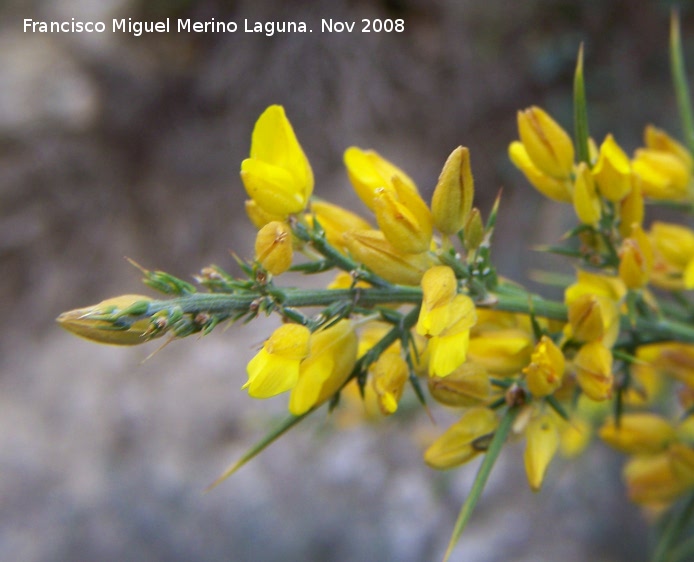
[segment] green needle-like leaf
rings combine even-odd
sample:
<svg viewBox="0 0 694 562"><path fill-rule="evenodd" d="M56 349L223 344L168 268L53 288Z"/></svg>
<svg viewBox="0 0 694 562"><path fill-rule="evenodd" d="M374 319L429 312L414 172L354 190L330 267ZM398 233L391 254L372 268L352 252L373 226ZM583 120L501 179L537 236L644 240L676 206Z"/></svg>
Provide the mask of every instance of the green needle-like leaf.
<svg viewBox="0 0 694 562"><path fill-rule="evenodd" d="M677 11L673 10L671 16L670 41L670 61L672 78L681 122L685 138L686 144L690 151L694 152L694 120L689 89L684 60L680 30L679 17Z"/></svg>
<svg viewBox="0 0 694 562"><path fill-rule="evenodd" d="M583 69L583 44L580 45L574 79L573 99L574 103L574 132L577 154L579 162L584 162L591 167L589 147L589 133L587 113L587 107Z"/></svg>

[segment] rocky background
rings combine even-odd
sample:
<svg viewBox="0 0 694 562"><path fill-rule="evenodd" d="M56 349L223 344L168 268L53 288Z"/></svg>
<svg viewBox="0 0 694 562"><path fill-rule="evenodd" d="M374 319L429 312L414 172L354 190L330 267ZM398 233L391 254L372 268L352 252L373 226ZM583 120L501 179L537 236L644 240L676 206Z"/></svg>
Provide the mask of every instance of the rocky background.
<svg viewBox="0 0 694 562"><path fill-rule="evenodd" d="M187 278L212 261L233 270L229 249L249 256L254 232L243 214L239 163L247 155L253 122L268 103L283 103L315 170L318 192L361 211L340 164L343 149L352 144L374 148L406 169L428 195L448 152L461 143L471 147L479 207L486 213L501 186L504 192L495 249L500 272L522 281L533 267L560 268L559 262L532 253L529 246L558 238L572 212L545 204L506 160L506 146L515 136L515 110L541 104L568 127L571 117L571 79L579 42L585 43L591 133L599 140L610 130L629 151L636 147L647 121L678 132L667 66L668 2L651 0L532 0L528 2L427 0L253 2L249 0L9 0L0 4L0 244L2 309L0 347L0 559L19 561L284 561L427 561L441 558L459 508L474 476L474 466L440 475L423 466L420 456L426 440L446 425L444 414L435 428L421 413L403 414L376 424L358 424L350 410L329 420L320 412L211 493L202 490L284 412L285 398L256 403L239 390L245 379L244 365L269 330L265 323L174 343L145 361L159 344L133 349L100 347L61 333L52 321L58 313L117 294L143 291L138 274L122 257ZM519 447L510 447L501 460L455 559L469 561L646 560L648 538L643 517L624 501L619 460L598 445L576 463L555 462L540 496L527 491ZM180 17L199 20L304 21L317 28L320 19L405 18L403 34L150 34L23 34L23 18L41 20L157 20ZM684 11L684 38L694 20Z"/></svg>

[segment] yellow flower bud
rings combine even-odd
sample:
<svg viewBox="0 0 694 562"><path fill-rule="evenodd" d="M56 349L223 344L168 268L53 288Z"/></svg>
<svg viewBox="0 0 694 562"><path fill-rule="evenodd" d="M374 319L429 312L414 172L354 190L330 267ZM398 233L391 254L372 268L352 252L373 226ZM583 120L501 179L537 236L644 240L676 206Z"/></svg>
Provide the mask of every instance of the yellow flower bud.
<svg viewBox="0 0 694 562"><path fill-rule="evenodd" d="M313 200L311 203L311 212L306 215L307 221L312 225L315 218L324 230L326 238L330 244L340 249L344 248L343 233L358 230L366 230L371 229L371 225L364 219L358 215L347 210L337 205L321 200Z"/></svg>
<svg viewBox="0 0 694 562"><path fill-rule="evenodd" d="M431 266L432 261L426 252L421 254L407 254L398 250L387 240L382 232L377 230L365 230L348 232L343 235L344 244L353 258L366 266L375 273L389 282L407 285L418 285L424 273Z"/></svg>
<svg viewBox="0 0 694 562"><path fill-rule="evenodd" d="M665 450L670 443L675 439L676 433L670 423L655 414L642 412L644 413L627 413L620 416L618 425L614 418L607 420L599 431L599 436L612 447L626 453L633 454L652 454Z"/></svg>
<svg viewBox="0 0 694 562"><path fill-rule="evenodd" d="M523 369L526 379L527 386L534 397L542 397L547 396L553 393L561 386L563 379L565 367L565 361L564 356L561 350L548 336L543 336L536 346L531 357L531 361L529 365Z"/></svg>
<svg viewBox="0 0 694 562"><path fill-rule="evenodd" d="M309 354L301 363L298 379L290 394L289 411L295 415L301 415L332 397L344 385L352 371L356 362L357 354L357 338L352 322L348 320L341 320L335 324L325 329L313 333L310 338L309 345L310 349Z"/></svg>
<svg viewBox="0 0 694 562"><path fill-rule="evenodd" d="M524 453L524 461L528 483L533 491L539 491L541 487L547 469L559 446L559 435L555 421L550 414L542 414L531 419L525 431L526 441L526 447Z"/></svg>
<svg viewBox="0 0 694 562"><path fill-rule="evenodd" d="M637 289L641 288L648 283L653 267L654 259L653 250L649 239L640 226L634 224L630 237L624 240L620 252L619 276L627 287L631 289Z"/></svg>
<svg viewBox="0 0 694 562"><path fill-rule="evenodd" d="M572 203L571 185L569 179L558 179L549 176L538 169L531 159L523 143L514 140L509 146L509 158L518 169L525 175L527 180L541 193L547 197L555 201L565 203Z"/></svg>
<svg viewBox="0 0 694 562"><path fill-rule="evenodd" d="M166 330L153 329L150 318L137 319L137 317L145 314L152 299L141 295L128 294L108 299L89 307L73 310L60 314L56 320L61 327L74 334L89 340L99 343L118 345L134 345L144 343L149 340L164 334Z"/></svg>
<svg viewBox="0 0 694 562"><path fill-rule="evenodd" d="M607 199L614 202L618 202L628 195L632 188L631 167L628 157L616 142L610 133L601 145L597 162L592 171L592 173L597 183L600 193Z"/></svg>
<svg viewBox="0 0 694 562"><path fill-rule="evenodd" d="M433 193L431 205L434 222L438 230L444 234L453 235L463 228L471 211L474 194L474 182L471 169L469 151L467 147L458 146L449 156L444 165Z"/></svg>
<svg viewBox="0 0 694 562"><path fill-rule="evenodd" d="M485 232L480 211L476 208L473 208L468 216L468 219L464 227L464 243L465 247L468 252L473 252L477 250L484 240Z"/></svg>
<svg viewBox="0 0 694 562"><path fill-rule="evenodd" d="M281 106L274 105L267 108L256 122L252 136L250 156L241 163L241 177L248 195L266 212L283 218L292 213L300 212L305 208L312 193L314 181L311 167Z"/></svg>
<svg viewBox="0 0 694 562"><path fill-rule="evenodd" d="M619 231L623 238L628 237L634 224L642 226L645 213L645 206L640 177L632 173L632 188L628 195L621 201L619 210L620 218Z"/></svg>
<svg viewBox="0 0 694 562"><path fill-rule="evenodd" d="M612 396L613 381L612 366L612 354L604 345L598 342L592 342L583 345L574 358L574 363L577 381L584 393L590 398L597 401L606 400Z"/></svg>
<svg viewBox="0 0 694 562"><path fill-rule="evenodd" d="M383 353L374 364L370 368L372 386L376 394L380 410L383 415L390 415L396 411L405 385L407 383L409 375L409 369L405 360L397 353Z"/></svg>
<svg viewBox="0 0 694 562"><path fill-rule="evenodd" d="M379 227L391 244L401 252L416 254L427 251L431 243L433 228L433 223L431 213L425 203L418 194L405 185L399 176L393 176L392 181L393 189L378 188L375 193L374 200L374 210Z"/></svg>
<svg viewBox="0 0 694 562"><path fill-rule="evenodd" d="M292 238L291 231L288 225L284 222L272 221L261 228L258 232L256 237L255 246L256 260L258 260L264 269L274 275L279 275L287 270L291 265L293 249L292 248Z"/></svg>
<svg viewBox="0 0 694 562"><path fill-rule="evenodd" d="M487 371L480 365L473 363L464 363L450 374L445 377L429 377L427 381L430 394L437 401L448 406L461 407L468 407L478 405L487 401L491 394L491 385Z"/></svg>
<svg viewBox="0 0 694 562"><path fill-rule="evenodd" d="M263 347L247 365L248 380L242 388L248 389L249 395L255 398L268 398L289 390L295 386L299 377L300 362L309 354L309 341L310 331L304 326L297 324L283 324L264 343Z"/></svg>
<svg viewBox="0 0 694 562"><path fill-rule="evenodd" d="M654 455L641 455L631 458L625 466L623 472L623 476L626 483L629 497L636 504L659 505L673 501L688 488L688 484L675 475L669 454L666 452Z"/></svg>
<svg viewBox="0 0 694 562"><path fill-rule="evenodd" d="M358 196L369 209L374 210L374 200L377 190L382 188L390 191L394 189L392 178L397 176L403 186L412 193L419 194L416 186L410 177L397 167L374 151L370 150L365 151L356 147L349 147L344 154L344 162L351 182Z"/></svg>
<svg viewBox="0 0 694 562"><path fill-rule="evenodd" d="M650 233L654 249L668 262L677 268L683 270L694 256L694 231L681 225L659 221L652 222Z"/></svg>
<svg viewBox="0 0 694 562"><path fill-rule="evenodd" d="M596 225L599 221L601 217L601 203L600 198L596 190L595 182L589 168L585 162L581 162L578 166L576 172L576 178L574 186L573 202L575 211L579 219L582 223L590 225Z"/></svg>
<svg viewBox="0 0 694 562"><path fill-rule="evenodd" d="M619 331L620 316L617 304L606 296L599 295L582 294L568 304L568 317L570 329L570 337L578 341L584 342L595 341L601 342L610 349L616 341Z"/></svg>
<svg viewBox="0 0 694 562"><path fill-rule="evenodd" d="M562 127L540 108L534 106L518 113L518 127L520 139L534 165L545 174L554 178L563 179L570 177L573 169L574 157L574 150L572 140Z"/></svg>
<svg viewBox="0 0 694 562"><path fill-rule="evenodd" d="M479 407L470 409L464 413L460 420L447 429L427 450L424 454L424 461L430 467L441 470L449 469L469 461L485 449L476 444L489 437L496 429L498 422L496 415L493 411L486 408Z"/></svg>
<svg viewBox="0 0 694 562"><path fill-rule="evenodd" d="M694 161L688 149L670 136L666 132L649 124L644 131L644 141L648 149L666 152L676 156L684 165L689 170L694 169Z"/></svg>
<svg viewBox="0 0 694 562"><path fill-rule="evenodd" d="M687 197L691 178L691 170L675 155L664 151L645 149L640 149L635 152L635 157L632 162L633 172L641 178L643 193L646 197L661 200L680 200Z"/></svg>

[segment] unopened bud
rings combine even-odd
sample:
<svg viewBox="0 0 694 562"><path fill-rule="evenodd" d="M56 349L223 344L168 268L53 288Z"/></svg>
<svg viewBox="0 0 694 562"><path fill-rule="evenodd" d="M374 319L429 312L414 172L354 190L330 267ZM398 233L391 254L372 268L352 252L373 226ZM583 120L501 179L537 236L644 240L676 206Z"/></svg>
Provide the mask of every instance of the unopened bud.
<svg viewBox="0 0 694 562"><path fill-rule="evenodd" d="M284 272L291 266L292 256L292 242L291 231L289 227L286 223L277 221L272 221L260 229L257 234L255 245L256 259L260 262L264 269L274 275L278 275Z"/></svg>
<svg viewBox="0 0 694 562"><path fill-rule="evenodd" d="M472 207L474 192L474 182L471 170L469 150L465 147L459 146L449 156L443 167L433 194L431 204L434 222L440 233L451 235L457 233L465 224Z"/></svg>

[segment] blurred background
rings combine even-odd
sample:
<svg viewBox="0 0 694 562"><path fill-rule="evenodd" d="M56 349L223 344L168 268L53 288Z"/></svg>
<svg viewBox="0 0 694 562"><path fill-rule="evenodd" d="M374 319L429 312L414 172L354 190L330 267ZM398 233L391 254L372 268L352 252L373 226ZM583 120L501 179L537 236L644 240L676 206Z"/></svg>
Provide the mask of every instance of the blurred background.
<svg viewBox="0 0 694 562"><path fill-rule="evenodd" d="M316 193L363 212L341 166L342 152L349 144L375 149L405 169L428 197L448 153L460 143L471 148L477 203L485 217L500 187L503 195L494 248L499 271L524 283L533 268L561 270L563 263L531 252L532 245L556 240L572 220L572 210L545 203L507 162L506 147L515 137L515 111L539 104L570 128L572 75L579 43L584 42L591 133L599 142L610 130L629 153L640 143L644 124L651 122L679 134L668 69L668 2L652 0L525 1L393 0L252 1L248 0L6 0L0 4L0 245L2 306L0 348L0 559L19 561L367 561L427 561L441 558L460 506L474 477L474 465L440 475L420 461L426 439L440 432L420 412L366 425L348 414L328 419L322 410L213 492L202 491L286 410L286 397L258 403L241 391L246 364L268 332L264 323L173 343L145 361L159 343L129 350L97 346L62 333L52 321L60 312L124 293L147 292L124 256L187 279L211 262L233 270L230 250L250 257L254 232L244 214L239 164L248 153L253 122L269 103L282 103L315 170ZM501 458L455 560L646 561L648 538L644 517L624 501L619 459L597 445L573 464L555 460L540 496L527 491L519 446L511 446ZM303 21L318 30L320 19L404 18L405 33L264 34L42 34L23 33L22 20L67 21L80 20L191 18L197 20ZM682 14L686 52L694 66L693 17L685 4Z"/></svg>

